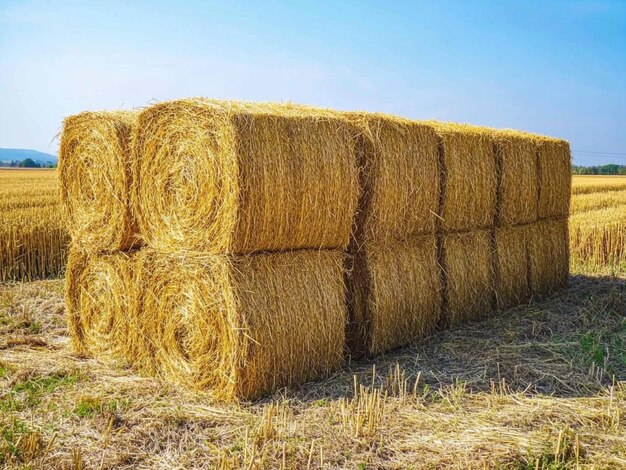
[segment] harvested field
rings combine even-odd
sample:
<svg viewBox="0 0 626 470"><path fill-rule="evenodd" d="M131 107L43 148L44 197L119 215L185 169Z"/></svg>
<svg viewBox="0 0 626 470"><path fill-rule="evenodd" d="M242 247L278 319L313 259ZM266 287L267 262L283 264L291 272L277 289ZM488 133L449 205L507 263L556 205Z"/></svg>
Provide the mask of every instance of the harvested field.
<svg viewBox="0 0 626 470"><path fill-rule="evenodd" d="M572 214L570 218L570 245L573 264L591 266L601 270L608 266L613 270L626 271L626 177L612 176L601 177L593 176L574 176L573 181Z"/></svg>
<svg viewBox="0 0 626 470"><path fill-rule="evenodd" d="M626 463L626 424L622 416L626 405L626 360L623 347L626 342L626 277L576 271L566 289L537 302L494 315L488 319L434 334L418 346L397 350L375 360L353 362L325 381L280 391L260 402L226 405L216 403L207 394L187 391L72 352L65 319L62 281L47 281L0 287L0 460L10 468L213 468L535 468L622 468Z"/></svg>
<svg viewBox="0 0 626 470"><path fill-rule="evenodd" d="M58 200L58 184L55 170L42 170L0 169L0 282L38 279L58 276L64 270L67 254L67 246L69 238Z"/></svg>

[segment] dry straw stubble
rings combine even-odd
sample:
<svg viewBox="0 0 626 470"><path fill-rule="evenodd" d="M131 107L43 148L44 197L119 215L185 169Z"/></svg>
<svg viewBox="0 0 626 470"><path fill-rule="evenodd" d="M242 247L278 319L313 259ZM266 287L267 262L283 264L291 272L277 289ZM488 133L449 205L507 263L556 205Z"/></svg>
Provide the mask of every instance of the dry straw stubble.
<svg viewBox="0 0 626 470"><path fill-rule="evenodd" d="M284 386L294 385L326 376L342 365L347 313L344 300L343 253L339 250L306 250L245 256L219 255L202 255L188 257L178 254L160 255L145 249L142 255L143 312L144 330L154 342L154 356L160 373L170 379L197 388L208 389L218 400L251 399Z"/></svg>
<svg viewBox="0 0 626 470"><path fill-rule="evenodd" d="M346 248L359 193L357 166L351 127L334 112L287 104L265 104L189 99L158 104L143 111L139 118L139 131L134 142L135 160L133 186L133 202L142 235L150 246L163 251L186 249L216 253L247 253L262 251L307 248Z"/></svg>
<svg viewBox="0 0 626 470"><path fill-rule="evenodd" d="M131 212L129 200L131 183L130 163L131 155L130 145L137 115L134 111L106 111L104 112L86 112L66 118L64 122L59 153L59 175L61 200L67 219L67 226L74 243L87 251L108 251L128 249L137 244L135 220Z"/></svg>

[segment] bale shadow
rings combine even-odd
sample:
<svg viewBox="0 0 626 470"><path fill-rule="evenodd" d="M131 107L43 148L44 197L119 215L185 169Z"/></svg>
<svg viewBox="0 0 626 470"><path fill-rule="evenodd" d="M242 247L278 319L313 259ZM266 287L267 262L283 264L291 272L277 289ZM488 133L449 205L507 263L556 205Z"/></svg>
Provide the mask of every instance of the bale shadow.
<svg viewBox="0 0 626 470"><path fill-rule="evenodd" d="M399 369L404 375L410 388L419 380L417 387L443 387L462 382L473 392L487 391L503 383L509 391L565 397L593 396L604 386L609 385L615 380L626 380L626 278L606 276L571 275L568 287L527 304L494 313L491 317L455 328L438 332L414 346L398 349L378 357L351 362L332 377L320 383L308 384L292 392L286 392L290 397L305 402L323 399L339 399L353 394L355 374L360 384L382 386L389 374Z"/></svg>

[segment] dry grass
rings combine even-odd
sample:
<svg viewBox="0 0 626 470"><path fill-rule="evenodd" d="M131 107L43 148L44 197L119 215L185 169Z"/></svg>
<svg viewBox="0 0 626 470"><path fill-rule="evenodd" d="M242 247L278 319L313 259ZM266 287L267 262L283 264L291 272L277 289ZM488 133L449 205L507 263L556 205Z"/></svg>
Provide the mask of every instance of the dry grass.
<svg viewBox="0 0 626 470"><path fill-rule="evenodd" d="M572 182L572 194L575 196L581 194L626 190L626 176L606 176L584 175L574 175Z"/></svg>
<svg viewBox="0 0 626 470"><path fill-rule="evenodd" d="M136 223L130 211L130 148L131 136L137 117L136 112L112 111L104 112L85 112L69 117L64 120L59 151L59 165L60 195L66 217L68 229L75 245L86 251L110 251L127 249L138 243Z"/></svg>
<svg viewBox="0 0 626 470"><path fill-rule="evenodd" d="M54 170L0 170L0 282L19 280L30 280L57 276L62 273L65 265L68 236L58 202L57 176Z"/></svg>
<svg viewBox="0 0 626 470"><path fill-rule="evenodd" d="M579 274L572 278L569 288L531 305L512 309L482 321L436 334L416 347L402 349L372 361L352 362L326 381L281 391L263 401L221 406L205 394L190 392L72 353L65 324L61 280L1 287L0 306L0 458L8 468L415 468L508 468L515 469L620 468L626 465L626 384L626 322L626 278Z"/></svg>
<svg viewBox="0 0 626 470"><path fill-rule="evenodd" d="M530 246L533 225L523 225L521 226L499 228L495 230L495 244L496 252L494 256L494 290L497 308L509 308L529 301L531 295Z"/></svg>
<svg viewBox="0 0 626 470"><path fill-rule="evenodd" d="M142 235L150 246L161 251L192 250L216 253L247 253L257 251L304 248L346 248L359 194L358 173L351 126L334 112L287 104L260 104L192 99L157 104L140 113L138 134L133 149L142 158L136 158L134 168L133 201Z"/></svg>

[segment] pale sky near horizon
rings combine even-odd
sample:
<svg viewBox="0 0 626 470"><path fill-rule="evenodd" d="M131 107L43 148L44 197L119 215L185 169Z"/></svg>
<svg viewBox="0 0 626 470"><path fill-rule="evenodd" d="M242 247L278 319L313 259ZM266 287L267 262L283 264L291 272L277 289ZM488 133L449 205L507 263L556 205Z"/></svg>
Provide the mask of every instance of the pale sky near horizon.
<svg viewBox="0 0 626 470"><path fill-rule="evenodd" d="M0 147L33 149L55 154L59 145L55 138L64 116L87 110L143 107L153 101L195 96L262 101L290 101L339 109L387 112L411 118L447 120L530 131L564 138L571 141L575 164L626 164L626 0L516 1L299 1L285 2L221 1L80 1L0 0Z"/></svg>

